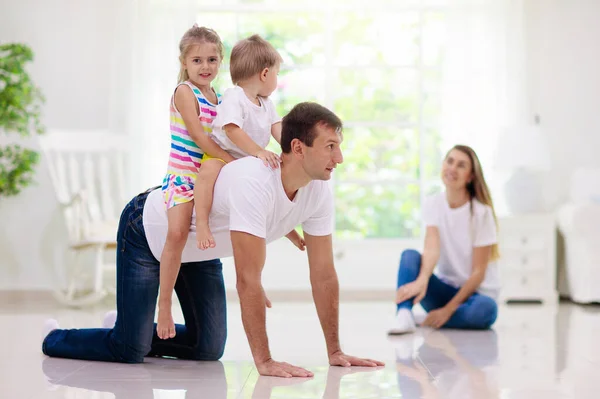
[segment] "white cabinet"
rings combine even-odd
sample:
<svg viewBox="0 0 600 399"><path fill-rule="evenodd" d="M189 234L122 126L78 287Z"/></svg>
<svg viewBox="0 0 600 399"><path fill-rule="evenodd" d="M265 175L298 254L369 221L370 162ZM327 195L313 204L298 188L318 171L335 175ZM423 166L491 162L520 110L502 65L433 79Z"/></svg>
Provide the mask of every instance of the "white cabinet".
<svg viewBox="0 0 600 399"><path fill-rule="evenodd" d="M530 214L499 218L499 236L500 258L498 263L501 280L501 292L500 297L502 301L515 300L536 300L552 304L557 302L556 279L556 223L554 214Z"/></svg>

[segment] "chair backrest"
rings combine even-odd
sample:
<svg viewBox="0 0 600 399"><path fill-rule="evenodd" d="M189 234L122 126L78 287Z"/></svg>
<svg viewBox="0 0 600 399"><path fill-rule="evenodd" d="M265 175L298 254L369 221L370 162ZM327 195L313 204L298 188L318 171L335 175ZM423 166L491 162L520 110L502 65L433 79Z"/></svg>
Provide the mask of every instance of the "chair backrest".
<svg viewBox="0 0 600 399"><path fill-rule="evenodd" d="M82 196L84 200L82 210L83 214L76 214L71 210L67 210L66 215L69 229L71 234L77 236L85 235L88 224L96 224L117 219L125 201L125 166L127 143L127 136L99 130L91 131L67 130L61 131L55 130L39 137L43 156L48 167L53 186L58 200L63 204L68 204L77 196ZM84 231L72 231L82 227Z"/></svg>

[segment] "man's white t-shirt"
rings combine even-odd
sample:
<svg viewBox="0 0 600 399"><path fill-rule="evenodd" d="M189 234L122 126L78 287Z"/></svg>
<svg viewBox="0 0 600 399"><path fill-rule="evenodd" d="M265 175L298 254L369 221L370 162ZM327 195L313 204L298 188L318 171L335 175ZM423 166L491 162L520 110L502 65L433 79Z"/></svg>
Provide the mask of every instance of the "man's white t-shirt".
<svg viewBox="0 0 600 399"><path fill-rule="evenodd" d="M426 226L437 226L440 237L440 255L435 274L443 281L456 287L462 286L470 276L472 271L472 258L473 248L492 245L497 243L497 230L491 207L483 204L476 199L472 199L472 214L471 210L471 201L458 208L451 208L447 202L446 193L439 193L426 198L423 209L423 218ZM486 270L486 275L477 292L497 299L500 287L497 262L490 262Z"/></svg>
<svg viewBox="0 0 600 399"><path fill-rule="evenodd" d="M329 184L325 181L312 181L306 186L299 189L291 202L284 191L281 176L281 168L272 169L264 165L261 160L253 157L246 157L224 165L214 187L213 205L209 217L209 225L215 239L216 247L202 251L197 246L195 227L195 215L193 215L187 242L182 254L182 263L208 260L232 256L233 252L230 237L230 230L244 232L263 238L269 243L284 236L301 223L304 232L314 236L325 236L333 233L333 198ZM148 195L143 212L143 224L148 244L154 257L159 261L166 239L168 226L167 213L161 190L155 190Z"/></svg>
<svg viewBox="0 0 600 399"><path fill-rule="evenodd" d="M213 129L211 136L217 144L235 158L241 158L249 155L253 156L256 154L247 154L229 139L223 128L226 124L234 124L243 129L250 138L263 149L268 145L271 135L271 129L272 125L281 121L281 119L277 114L275 107L272 101L268 98L259 97L260 106L253 103L246 95L243 89L238 86L233 87L235 88L227 89L222 97L222 101L216 108L217 115L213 121Z"/></svg>

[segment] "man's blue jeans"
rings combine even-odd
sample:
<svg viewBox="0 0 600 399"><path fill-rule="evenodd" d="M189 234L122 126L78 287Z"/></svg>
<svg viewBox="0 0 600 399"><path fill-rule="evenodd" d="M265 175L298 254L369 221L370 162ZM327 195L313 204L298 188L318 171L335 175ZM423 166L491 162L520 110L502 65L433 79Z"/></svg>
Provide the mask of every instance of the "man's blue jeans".
<svg viewBox="0 0 600 399"><path fill-rule="evenodd" d="M143 362L144 356L165 356L196 360L217 360L222 356L226 340L226 301L221 261L217 259L209 261L182 264L176 283L175 288L183 313L186 325L176 325L176 337L164 341L157 337L154 316L158 293L160 265L151 252L146 239L143 224L143 210L148 192L136 196L125 208L122 213L117 234L117 320L113 329L86 329L54 330L43 340L42 349L47 356L89 360L135 363Z"/></svg>
<svg viewBox="0 0 600 399"><path fill-rule="evenodd" d="M462 304L458 308L448 321L443 326L443 328L474 329L486 329L490 328L497 318L498 307L496 301L490 297L476 293L474 293ZM443 282L437 276L432 275L429 280L426 295L420 302L423 308L428 312L443 307L455 296L459 289ZM421 264L421 254L415 250L407 250L402 253L399 267L397 287L415 281L419 275ZM398 304L398 309L403 308L412 309L414 298L410 299Z"/></svg>

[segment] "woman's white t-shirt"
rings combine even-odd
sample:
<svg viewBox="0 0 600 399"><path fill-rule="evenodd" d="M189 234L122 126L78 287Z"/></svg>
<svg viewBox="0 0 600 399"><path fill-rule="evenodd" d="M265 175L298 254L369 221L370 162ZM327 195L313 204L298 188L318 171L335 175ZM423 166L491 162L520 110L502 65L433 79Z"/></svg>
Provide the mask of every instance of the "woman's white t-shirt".
<svg viewBox="0 0 600 399"><path fill-rule="evenodd" d="M475 199L458 208L451 208L447 202L446 193L439 193L426 198L423 209L423 218L426 226L434 226L438 228L440 239L440 255L435 274L443 281L456 287L462 286L470 276L472 271L472 260L473 248L489 246L497 243L497 230L491 207L483 204ZM477 291L481 294L487 295L495 299L499 293L500 285L497 262L490 262L487 267L485 277Z"/></svg>

